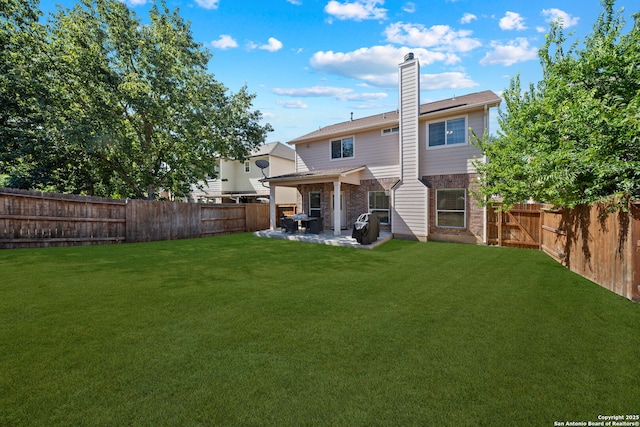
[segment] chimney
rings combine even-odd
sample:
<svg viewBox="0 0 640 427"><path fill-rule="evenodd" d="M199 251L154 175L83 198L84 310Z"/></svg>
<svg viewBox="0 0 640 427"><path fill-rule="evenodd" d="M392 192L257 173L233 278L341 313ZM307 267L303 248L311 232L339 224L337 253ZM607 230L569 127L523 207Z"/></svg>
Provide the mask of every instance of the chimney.
<svg viewBox="0 0 640 427"><path fill-rule="evenodd" d="M419 138L420 130L419 123L420 67L418 59L410 52L399 65L399 136L400 182L394 186L393 195L394 209L392 215L392 233L396 236L404 236L408 238L426 241L429 233L428 226L429 222L428 189L424 182L420 179L420 160Z"/></svg>
<svg viewBox="0 0 640 427"><path fill-rule="evenodd" d="M420 82L420 68L419 61L414 57L413 53L408 53L404 58L404 62L399 65L399 94L400 118L401 166L401 172L404 179L418 179L418 130Z"/></svg>

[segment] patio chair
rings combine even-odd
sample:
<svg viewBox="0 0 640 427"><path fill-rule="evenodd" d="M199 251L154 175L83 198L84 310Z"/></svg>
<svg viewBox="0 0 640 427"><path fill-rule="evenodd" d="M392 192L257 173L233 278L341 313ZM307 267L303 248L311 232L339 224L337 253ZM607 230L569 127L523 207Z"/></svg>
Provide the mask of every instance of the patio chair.
<svg viewBox="0 0 640 427"><path fill-rule="evenodd" d="M281 220L281 225L285 232L290 233L294 233L298 231L298 222L295 220L291 218L286 217L282 217Z"/></svg>
<svg viewBox="0 0 640 427"><path fill-rule="evenodd" d="M322 218L318 218L318 219L307 222L309 226L307 230L307 233L318 234L322 232L323 230L323 225Z"/></svg>

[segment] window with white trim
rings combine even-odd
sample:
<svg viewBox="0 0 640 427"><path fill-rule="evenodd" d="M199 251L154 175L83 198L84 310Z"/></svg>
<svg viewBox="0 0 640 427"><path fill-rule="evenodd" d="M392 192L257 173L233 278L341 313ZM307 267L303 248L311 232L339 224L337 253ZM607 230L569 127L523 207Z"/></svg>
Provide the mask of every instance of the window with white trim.
<svg viewBox="0 0 640 427"><path fill-rule="evenodd" d="M436 226L446 228L466 228L466 189L436 189Z"/></svg>
<svg viewBox="0 0 640 427"><path fill-rule="evenodd" d="M349 137L331 141L331 159L351 158L354 157L354 137Z"/></svg>
<svg viewBox="0 0 640 427"><path fill-rule="evenodd" d="M388 134L395 133L399 132L399 127L393 127L391 128L383 129L381 132L382 135L386 135Z"/></svg>
<svg viewBox="0 0 640 427"><path fill-rule="evenodd" d="M245 173L249 173L250 171L250 161L245 161L244 164L244 169Z"/></svg>
<svg viewBox="0 0 640 427"><path fill-rule="evenodd" d="M309 217L321 217L321 192L309 192Z"/></svg>
<svg viewBox="0 0 640 427"><path fill-rule="evenodd" d="M451 145L466 144L467 140L467 134L466 117L462 117L444 121L429 123L428 125L428 141L427 143L428 147L450 146Z"/></svg>
<svg viewBox="0 0 640 427"><path fill-rule="evenodd" d="M377 216L381 224L390 224L389 205L389 191L371 191L368 193L369 199L369 212Z"/></svg>

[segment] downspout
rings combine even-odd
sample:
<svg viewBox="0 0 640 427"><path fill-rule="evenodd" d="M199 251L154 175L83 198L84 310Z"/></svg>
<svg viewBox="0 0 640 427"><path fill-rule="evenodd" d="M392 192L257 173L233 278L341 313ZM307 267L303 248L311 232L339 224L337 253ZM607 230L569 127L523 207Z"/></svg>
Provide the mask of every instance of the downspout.
<svg viewBox="0 0 640 427"><path fill-rule="evenodd" d="M395 198L395 192L398 186L402 183L402 179L398 179L390 188L390 206L391 210L390 215L391 224L390 229L393 236L394 232L394 229L397 218L399 218L396 211Z"/></svg>
<svg viewBox="0 0 640 427"><path fill-rule="evenodd" d="M430 194L430 189L429 187L425 185L426 195L425 206L426 204L426 214L427 212L426 218L427 222L426 227L426 234L425 238L429 241L430 229L430 225L431 215L429 202Z"/></svg>

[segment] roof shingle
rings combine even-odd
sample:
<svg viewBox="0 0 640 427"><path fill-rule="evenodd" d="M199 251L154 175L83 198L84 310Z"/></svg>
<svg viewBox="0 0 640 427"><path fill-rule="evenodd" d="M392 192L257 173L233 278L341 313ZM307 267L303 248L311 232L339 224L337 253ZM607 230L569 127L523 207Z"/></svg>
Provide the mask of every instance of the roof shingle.
<svg viewBox="0 0 640 427"><path fill-rule="evenodd" d="M338 134L371 128L382 128L399 124L399 114L398 109L380 114L330 125L319 129L292 140L288 144L296 144L327 137ZM420 106L420 116L423 116L447 110L451 110L484 105L498 106L501 100L494 92L488 90L480 92L424 104Z"/></svg>

